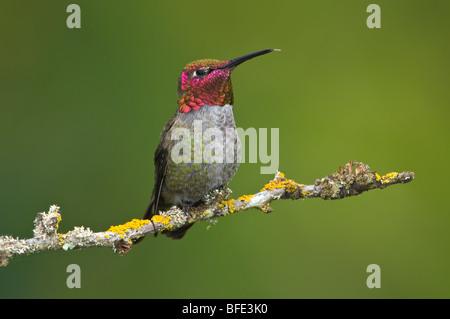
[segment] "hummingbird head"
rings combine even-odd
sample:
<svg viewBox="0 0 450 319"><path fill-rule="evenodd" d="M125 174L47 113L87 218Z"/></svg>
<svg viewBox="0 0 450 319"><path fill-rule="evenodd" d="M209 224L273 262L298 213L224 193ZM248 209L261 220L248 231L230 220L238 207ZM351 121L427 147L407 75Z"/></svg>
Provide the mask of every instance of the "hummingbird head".
<svg viewBox="0 0 450 319"><path fill-rule="evenodd" d="M225 61L210 59L197 60L186 65L181 74L178 81L178 104L180 112L185 113L199 110L205 104L212 106L216 105L221 106L228 104L233 104L233 93L230 75L233 70L240 64L254 57L274 51L280 51L276 49L266 49L242 56L231 60Z"/></svg>

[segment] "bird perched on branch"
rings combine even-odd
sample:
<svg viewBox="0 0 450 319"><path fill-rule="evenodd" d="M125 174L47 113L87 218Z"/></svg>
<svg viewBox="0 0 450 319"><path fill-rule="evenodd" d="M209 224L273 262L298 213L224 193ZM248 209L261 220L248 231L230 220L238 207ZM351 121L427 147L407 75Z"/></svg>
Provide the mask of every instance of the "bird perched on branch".
<svg viewBox="0 0 450 319"><path fill-rule="evenodd" d="M233 91L230 75L235 68L242 63L252 58L278 50L274 49L266 49L226 61L211 59L205 59L192 62L186 65L178 80L178 108L175 114L167 123L161 133L161 139L154 156L155 172L154 187L150 202L143 219L150 219L160 211L166 210L173 206L181 207L188 215L188 208L199 203L206 194L215 189L227 186L237 171L240 160L241 149L233 114ZM181 239L193 224L188 224L180 228L172 231L163 231L167 236L176 239Z"/></svg>

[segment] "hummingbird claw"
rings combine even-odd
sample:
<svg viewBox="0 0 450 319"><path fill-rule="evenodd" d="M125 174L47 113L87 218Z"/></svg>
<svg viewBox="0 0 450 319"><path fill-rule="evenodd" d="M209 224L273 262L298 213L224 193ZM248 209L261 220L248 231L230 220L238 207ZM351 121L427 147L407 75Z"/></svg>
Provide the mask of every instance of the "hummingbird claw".
<svg viewBox="0 0 450 319"><path fill-rule="evenodd" d="M186 215L189 219L193 217L192 216L188 209L189 208L193 207L193 204L191 203L187 204L189 203L183 203L181 206L181 208Z"/></svg>

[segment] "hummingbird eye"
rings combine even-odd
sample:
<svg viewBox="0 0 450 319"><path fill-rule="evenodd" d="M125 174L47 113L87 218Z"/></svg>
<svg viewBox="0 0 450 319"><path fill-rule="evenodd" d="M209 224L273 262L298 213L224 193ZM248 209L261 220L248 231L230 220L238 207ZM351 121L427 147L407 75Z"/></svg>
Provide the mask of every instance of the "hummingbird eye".
<svg viewBox="0 0 450 319"><path fill-rule="evenodd" d="M193 77L199 76L203 76L206 75L209 71L209 69L207 68L202 68L204 69L199 69L195 71L194 70Z"/></svg>

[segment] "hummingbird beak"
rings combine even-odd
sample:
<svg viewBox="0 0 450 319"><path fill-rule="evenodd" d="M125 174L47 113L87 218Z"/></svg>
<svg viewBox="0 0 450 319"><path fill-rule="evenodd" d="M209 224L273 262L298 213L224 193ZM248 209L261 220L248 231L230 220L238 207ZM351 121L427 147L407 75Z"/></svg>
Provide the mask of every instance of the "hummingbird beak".
<svg viewBox="0 0 450 319"><path fill-rule="evenodd" d="M240 64L246 61L255 57L269 53L273 51L282 51L278 49L264 49L266 50L262 50L252 53L246 55L230 60L227 64L223 66L218 68L219 69L230 69L232 70Z"/></svg>

